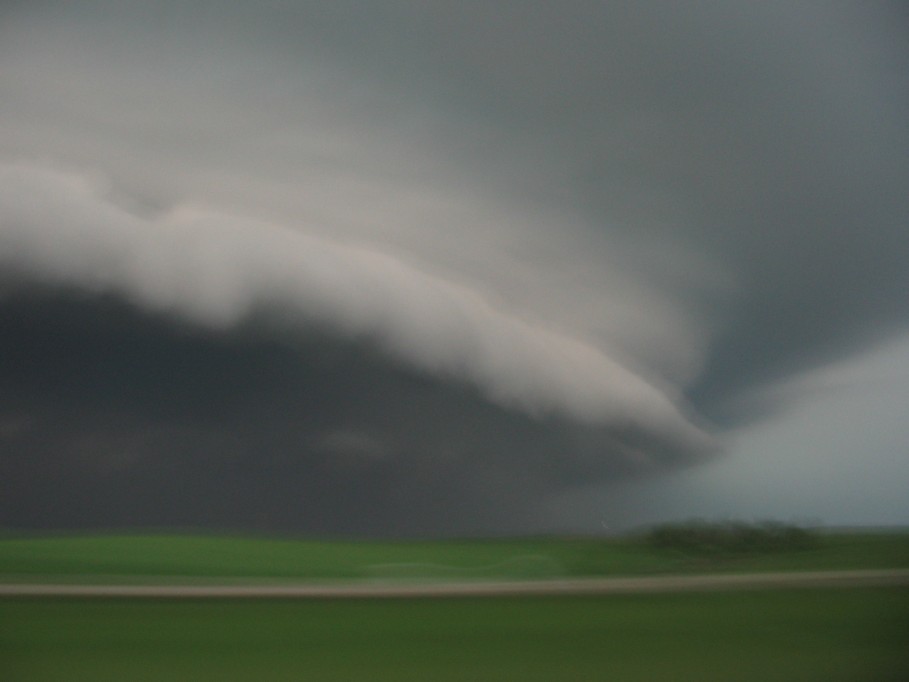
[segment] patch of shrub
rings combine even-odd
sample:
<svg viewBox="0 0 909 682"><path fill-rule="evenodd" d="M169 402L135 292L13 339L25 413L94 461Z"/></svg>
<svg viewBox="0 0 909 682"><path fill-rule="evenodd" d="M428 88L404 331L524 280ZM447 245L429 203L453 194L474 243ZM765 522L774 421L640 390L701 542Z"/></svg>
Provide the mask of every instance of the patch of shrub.
<svg viewBox="0 0 909 682"><path fill-rule="evenodd" d="M772 521L749 523L737 521L715 522L696 520L686 522L665 524L654 527L647 533L647 540L651 546L662 549L670 549L692 554L746 554L803 550L816 546L817 536L814 531L800 526Z"/></svg>

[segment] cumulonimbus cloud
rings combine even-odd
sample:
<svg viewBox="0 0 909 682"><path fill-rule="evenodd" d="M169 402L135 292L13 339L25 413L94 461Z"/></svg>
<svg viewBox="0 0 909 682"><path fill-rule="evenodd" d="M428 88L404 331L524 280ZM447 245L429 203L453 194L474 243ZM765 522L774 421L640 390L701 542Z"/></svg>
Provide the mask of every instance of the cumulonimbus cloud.
<svg viewBox="0 0 909 682"><path fill-rule="evenodd" d="M651 7L582 2L413 3L407 0L356 5L300 0L246 4L51 0L0 7L0 294L0 437L16 456L0 458L0 518L52 525L80 506L85 522L159 520L163 509L183 508L188 523L217 507L228 524L253 519L267 489L291 527L338 528L325 519L346 517L354 529L382 516L387 530L412 517L464 520L466 511L509 497L525 512L554 490L642 471L661 471L713 448L708 430L728 433L786 408L777 383L905 331L909 319L907 114L905 13L886 3L810 7L773 3ZM70 499L51 520L40 497L72 480ZM119 518L123 500L144 497L130 518ZM171 490L175 476L205 489Z"/></svg>

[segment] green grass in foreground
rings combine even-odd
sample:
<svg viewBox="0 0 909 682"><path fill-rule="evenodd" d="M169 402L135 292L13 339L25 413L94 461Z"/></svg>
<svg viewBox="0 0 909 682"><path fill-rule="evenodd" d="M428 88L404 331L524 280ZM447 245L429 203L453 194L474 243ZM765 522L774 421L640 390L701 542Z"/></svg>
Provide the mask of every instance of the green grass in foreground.
<svg viewBox="0 0 909 682"><path fill-rule="evenodd" d="M720 681L893 681L909 679L909 590L879 588L850 590L824 590L578 597L332 601L211 601L207 602L25 599L0 601L0 678L10 682L56 681L251 680L471 680L598 680L698 682Z"/></svg>
<svg viewBox="0 0 909 682"><path fill-rule="evenodd" d="M487 540L424 542L330 542L187 535L75 536L0 539L0 581L64 580L86 582L133 582L216 579L221 580L414 580L526 579L706 572L729 572L909 568L909 533L876 534L822 534L811 549L763 553L706 555L652 547L642 539L594 539L590 538Z"/></svg>

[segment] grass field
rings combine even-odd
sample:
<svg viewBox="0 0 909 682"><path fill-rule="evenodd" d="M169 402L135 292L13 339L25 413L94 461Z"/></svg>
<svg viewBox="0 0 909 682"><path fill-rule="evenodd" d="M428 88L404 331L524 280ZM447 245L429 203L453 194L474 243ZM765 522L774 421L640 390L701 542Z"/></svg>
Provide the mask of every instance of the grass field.
<svg viewBox="0 0 909 682"><path fill-rule="evenodd" d="M11 598L0 600L0 678L3 682L138 680L656 680L895 681L909 678L909 590L901 588L619 595L594 597L496 597L492 598L294 601L277 599L184 601L170 600ZM568 577L909 567L909 534L825 534L808 549L755 553L689 553L653 547L640 539L531 539L424 542L324 542L188 535L13 537L0 538L0 582L168 583L518 579Z"/></svg>
<svg viewBox="0 0 909 682"><path fill-rule="evenodd" d="M743 681L894 682L909 678L909 590L878 588L873 589L576 597L404 600L205 602L29 599L0 601L0 678L9 682L54 681L249 680L502 680Z"/></svg>
<svg viewBox="0 0 909 682"><path fill-rule="evenodd" d="M656 548L636 538L598 539L593 538L488 540L422 542L328 542L186 535L84 536L0 538L0 581L147 582L151 581L266 580L409 580L534 579L560 577L638 575L707 572L732 572L909 568L909 533L859 534L822 535L811 549L769 553L704 555Z"/></svg>

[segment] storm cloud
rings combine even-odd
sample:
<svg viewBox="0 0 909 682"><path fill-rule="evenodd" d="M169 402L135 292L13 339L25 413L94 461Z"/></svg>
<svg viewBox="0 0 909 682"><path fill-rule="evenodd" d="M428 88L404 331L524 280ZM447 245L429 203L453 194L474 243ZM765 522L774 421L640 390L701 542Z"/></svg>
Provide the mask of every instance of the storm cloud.
<svg viewBox="0 0 909 682"><path fill-rule="evenodd" d="M904 10L889 4L634 5L589 3L387 3L266 2L240 9L216 3L13 3L0 10L0 456L3 525L22 527L176 525L394 535L525 530L546 526L546 501L577 487L670 473L718 457L728 434L786 412L792 399L774 386L905 333L909 316L909 127L909 51Z"/></svg>

